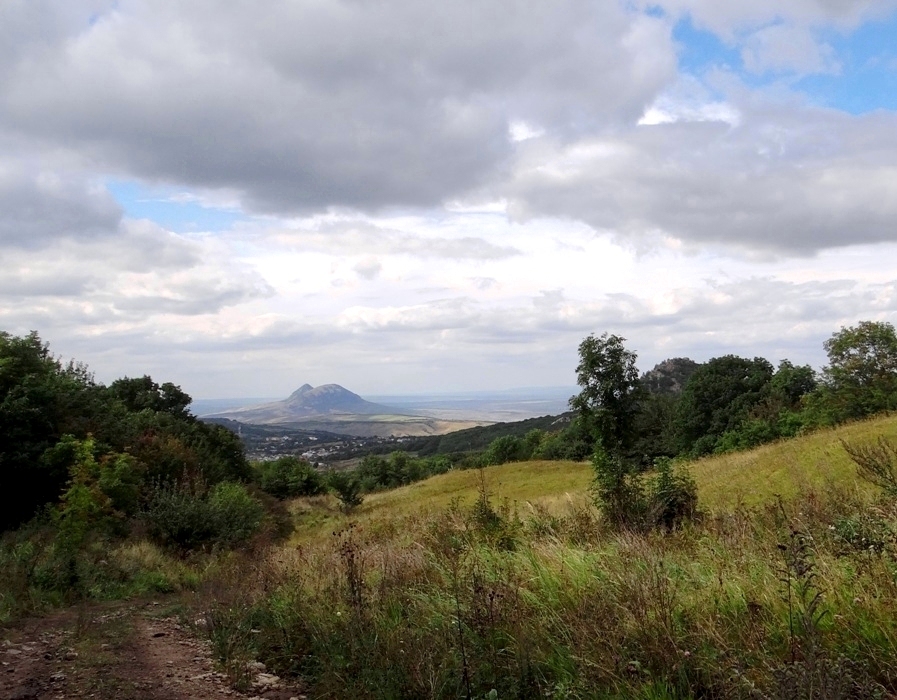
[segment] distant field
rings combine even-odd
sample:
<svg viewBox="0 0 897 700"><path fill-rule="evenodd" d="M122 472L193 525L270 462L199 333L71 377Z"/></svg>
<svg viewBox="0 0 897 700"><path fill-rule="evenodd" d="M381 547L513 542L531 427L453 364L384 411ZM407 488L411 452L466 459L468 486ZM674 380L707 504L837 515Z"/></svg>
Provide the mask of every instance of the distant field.
<svg viewBox="0 0 897 700"><path fill-rule="evenodd" d="M740 504L751 506L773 501L777 494L788 500L809 489L820 490L833 486L870 490L869 486L857 479L855 467L841 446L841 439L853 443L871 442L882 436L897 440L897 417L885 417L822 431L806 436L768 445L750 451L706 458L687 465L697 482L701 507L712 510L729 510ZM592 475L591 464L562 461L532 461L507 464L483 469L487 488L496 502L506 499L522 511L537 505L560 511L571 502L586 503ZM371 522L446 509L455 498L467 506L477 498L480 475L478 470L453 471L395 490L367 495L364 503L352 517L360 522ZM328 497L296 501L300 525L296 535L300 539L312 537L346 519Z"/></svg>

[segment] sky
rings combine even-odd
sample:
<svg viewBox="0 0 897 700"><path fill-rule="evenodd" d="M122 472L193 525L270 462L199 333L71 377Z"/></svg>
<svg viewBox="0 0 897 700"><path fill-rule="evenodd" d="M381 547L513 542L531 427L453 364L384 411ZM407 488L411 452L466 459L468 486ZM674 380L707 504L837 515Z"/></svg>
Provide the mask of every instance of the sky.
<svg viewBox="0 0 897 700"><path fill-rule="evenodd" d="M703 361L726 353L823 366L823 342L840 328L866 320L897 322L897 0L503 0L278 0L153 0L4 0L0 10L0 329L18 336L35 329L58 357L85 362L101 382L145 374L178 384L195 398L285 396L302 384L338 383L362 394L431 393L573 385L579 342L590 333L623 335L643 371L671 356Z"/></svg>

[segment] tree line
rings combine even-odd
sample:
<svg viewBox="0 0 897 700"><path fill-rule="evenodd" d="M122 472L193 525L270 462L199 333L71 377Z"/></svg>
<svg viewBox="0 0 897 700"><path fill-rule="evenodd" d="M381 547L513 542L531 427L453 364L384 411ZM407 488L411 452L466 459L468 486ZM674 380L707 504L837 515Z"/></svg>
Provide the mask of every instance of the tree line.
<svg viewBox="0 0 897 700"><path fill-rule="evenodd" d="M744 449L811 430L897 409L897 334L892 323L864 321L854 326L841 328L823 343L829 363L818 372L808 365L797 365L786 359L775 365L763 357L748 358L729 354L698 363L688 358L669 358L640 376L636 365L637 354L625 347L625 338L613 334L589 335L578 347L577 382L582 390L569 401L575 415L562 431L534 431L522 437L510 435L495 439L480 457L485 464L531 458L584 460L594 454L597 446L612 450L628 463L643 469L665 458L692 458Z"/></svg>

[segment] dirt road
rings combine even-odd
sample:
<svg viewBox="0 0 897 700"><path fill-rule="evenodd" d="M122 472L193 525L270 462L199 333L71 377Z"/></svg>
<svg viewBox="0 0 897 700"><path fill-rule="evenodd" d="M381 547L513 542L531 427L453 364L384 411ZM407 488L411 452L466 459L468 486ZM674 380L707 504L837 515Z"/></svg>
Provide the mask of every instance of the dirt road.
<svg viewBox="0 0 897 700"><path fill-rule="evenodd" d="M305 697L301 689L265 672L261 664L254 665L249 674L249 690L241 692L232 687L227 676L215 669L208 642L199 638L184 626L165 603L151 602L84 606L21 622L0 631L0 700L53 700L65 698L91 698L123 700L216 700L220 698L264 698L268 700L286 700Z"/></svg>

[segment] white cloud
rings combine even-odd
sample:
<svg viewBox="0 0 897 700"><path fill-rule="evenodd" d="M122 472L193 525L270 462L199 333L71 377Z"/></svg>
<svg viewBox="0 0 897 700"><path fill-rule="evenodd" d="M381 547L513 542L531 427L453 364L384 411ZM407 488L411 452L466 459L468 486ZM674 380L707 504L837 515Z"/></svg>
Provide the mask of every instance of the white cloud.
<svg viewBox="0 0 897 700"><path fill-rule="evenodd" d="M683 119L655 120L658 124L572 144L540 142L538 150L523 151L507 194L511 216L520 221L534 216L575 217L630 242L669 236L691 245L723 244L746 254L809 254L826 248L897 239L897 168L897 116L886 112L856 117L797 103L784 104L751 95L734 108L740 116L738 127L723 122Z"/></svg>
<svg viewBox="0 0 897 700"><path fill-rule="evenodd" d="M840 65L831 46L815 39L809 28L783 24L773 24L750 34L743 43L741 53L745 68L751 73L760 74L768 72L792 72L800 74L825 73L837 73L840 69Z"/></svg>
<svg viewBox="0 0 897 700"><path fill-rule="evenodd" d="M383 3L324 0L315 3L95 2L35 3L0 4L0 328L21 333L37 327L58 353L88 361L104 380L147 372L181 383L193 395L281 395L290 383L338 381L360 392L572 383L576 346L587 332L619 331L639 353L644 367L673 355L756 354L819 363L822 340L839 326L862 318L897 319L892 261L897 253L897 125L893 111L856 116L812 106L792 89L796 75L836 71L840 59L820 38L896 8L897 2L815 0L734 2L666 0L667 16L650 16L613 0L429 3L411 0ZM149 220L132 220L100 183L138 181L148 197L242 214L227 230L180 236ZM697 76L678 74L673 26L685 17L720 36L762 80L747 79L720 65Z"/></svg>
<svg viewBox="0 0 897 700"><path fill-rule="evenodd" d="M377 258L367 257L358 263L353 267L354 271L363 279L368 280L372 280L379 276L383 266Z"/></svg>

